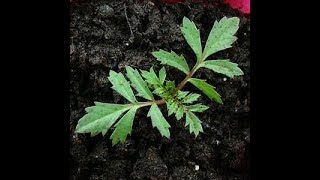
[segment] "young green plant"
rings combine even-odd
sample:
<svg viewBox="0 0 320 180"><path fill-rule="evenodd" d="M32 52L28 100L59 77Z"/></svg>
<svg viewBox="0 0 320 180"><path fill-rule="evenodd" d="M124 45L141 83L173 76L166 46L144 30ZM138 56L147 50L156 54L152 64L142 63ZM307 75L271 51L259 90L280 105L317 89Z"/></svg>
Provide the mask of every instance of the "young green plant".
<svg viewBox="0 0 320 180"><path fill-rule="evenodd" d="M132 67L126 65L126 75L129 80L129 82L121 72L118 73L111 70L108 78L112 85L112 89L128 100L128 104L118 104L95 102L94 105L85 109L87 113L78 122L76 129L76 133L90 133L94 136L100 133L104 136L112 126L114 130L111 136L113 146L119 142L124 143L127 137L131 132L135 114L138 109L144 107L150 107L147 116L151 118L152 126L157 128L162 136L170 138L169 124L160 110L159 105L166 104L168 112L168 116L174 114L177 120L181 120L185 115L185 126L189 126L189 131L197 136L203 130L200 119L194 113L203 112L209 107L196 102L200 96L199 94L181 90L189 82L199 89L209 98L219 103L223 103L220 95L215 91L215 87L209 84L203 79L192 78L199 68L206 68L218 73L223 74L231 78L244 74L236 63L232 63L229 59L224 59L206 60L213 54L217 52L231 47L231 44L238 39L234 36L239 27L239 18L235 17L230 18L224 17L219 21L215 21L203 50L201 43L200 33L193 22L184 16L181 30L183 35L187 42L195 53L197 61L191 71L183 55L177 55L174 51L169 52L162 50L151 53L155 58L162 63L176 68L186 74L185 79L176 86L174 81L166 80L166 71L163 66L157 74L151 66L150 71L133 69ZM148 101L142 102L137 100L136 96L146 99ZM162 98L157 100L155 96ZM133 89L137 92L135 96Z"/></svg>

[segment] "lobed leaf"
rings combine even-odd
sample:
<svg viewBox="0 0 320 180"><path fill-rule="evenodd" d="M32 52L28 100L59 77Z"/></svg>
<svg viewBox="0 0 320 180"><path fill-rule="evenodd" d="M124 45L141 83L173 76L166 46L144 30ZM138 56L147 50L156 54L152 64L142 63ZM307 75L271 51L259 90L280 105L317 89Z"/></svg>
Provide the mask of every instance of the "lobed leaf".
<svg viewBox="0 0 320 180"><path fill-rule="evenodd" d="M208 109L210 107L200 104L201 103L197 104L196 104L188 106L187 107L188 110L194 112L202 112Z"/></svg>
<svg viewBox="0 0 320 180"><path fill-rule="evenodd" d="M183 117L184 111L183 107L181 105L179 108L178 106L177 112L175 114L176 119L179 120Z"/></svg>
<svg viewBox="0 0 320 180"><path fill-rule="evenodd" d="M138 96L140 96L144 98L149 100L153 100L154 98L151 92L146 83L142 78L138 71L139 70L135 70L129 66L126 66L127 76L130 80L132 84L131 85L137 90L138 94Z"/></svg>
<svg viewBox="0 0 320 180"><path fill-rule="evenodd" d="M214 100L218 103L222 103L222 99L221 99L219 94L214 90L214 86L211 85L205 82L205 80L198 79L194 78L190 78L189 81L190 82L199 89L212 100Z"/></svg>
<svg viewBox="0 0 320 180"><path fill-rule="evenodd" d="M189 92L187 91L183 91L179 90L177 93L177 97L178 99L182 99L186 97Z"/></svg>
<svg viewBox="0 0 320 180"><path fill-rule="evenodd" d="M169 116L174 113L175 113L178 107L178 102L174 101L169 105L168 110L168 116Z"/></svg>
<svg viewBox="0 0 320 180"><path fill-rule="evenodd" d="M141 74L146 80L149 84L157 85L161 84L159 79L155 73L153 69L153 67L151 67L149 72L144 70L140 70L142 74Z"/></svg>
<svg viewBox="0 0 320 180"><path fill-rule="evenodd" d="M242 70L238 67L238 64L230 62L229 59L224 60L220 60L221 59L217 60L210 60L202 62L199 66L200 67L208 68L209 69L213 70L213 71L218 73L223 74L231 78L235 78L233 77L236 76L243 75L244 74Z"/></svg>
<svg viewBox="0 0 320 180"><path fill-rule="evenodd" d="M164 136L168 138L170 138L170 134L169 127L171 127L169 123L167 122L163 116L163 115L157 105L154 103L150 108L148 113L147 116L147 117L151 117L152 122L152 126L157 128L162 136Z"/></svg>
<svg viewBox="0 0 320 180"><path fill-rule="evenodd" d="M76 132L79 133L90 133L93 135L95 135L101 132L104 136L105 135L109 129L115 122L119 117L121 114L125 112L131 108L131 105L121 105L117 104L101 103L95 102L96 106L92 106L85 109L88 113L79 120L77 125L76 128Z"/></svg>
<svg viewBox="0 0 320 180"><path fill-rule="evenodd" d="M195 114L190 111L186 112L186 122L185 126L188 126L189 124L189 129L190 133L194 133L196 137L198 136L199 132L203 132L203 131L202 127L201 122Z"/></svg>
<svg viewBox="0 0 320 180"><path fill-rule="evenodd" d="M162 87L160 87L156 88L153 92L155 94L159 96L163 96L162 95L165 91L166 90Z"/></svg>
<svg viewBox="0 0 320 180"><path fill-rule="evenodd" d="M239 21L240 21L238 17L226 18L228 17L223 17L219 22L217 21L216 20L211 30L206 43L203 53L203 60L207 58L209 56L221 50L223 50L231 47L231 44L237 40L238 39L234 35L237 31L239 27Z"/></svg>
<svg viewBox="0 0 320 180"><path fill-rule="evenodd" d="M197 61L199 61L201 60L202 52L202 48L201 44L200 33L196 26L195 26L194 22L190 21L188 18L184 17L183 20L183 25L181 28L182 33L187 42L190 46L196 55L197 59Z"/></svg>
<svg viewBox="0 0 320 180"><path fill-rule="evenodd" d="M119 73L117 73L112 70L111 70L108 78L112 84L113 85L112 88L113 89L128 100L128 101L133 102L137 102L137 101L131 88L130 85L121 72Z"/></svg>
<svg viewBox="0 0 320 180"><path fill-rule="evenodd" d="M124 143L128 134L131 134L132 128L133 123L135 114L137 110L140 106L136 106L132 108L118 121L118 123L114 126L116 127L111 136L110 139L112 139L112 144L114 145L120 142L123 143Z"/></svg>
<svg viewBox="0 0 320 180"><path fill-rule="evenodd" d="M186 103L191 103L197 100L200 96L200 94L192 93L189 94L189 95L184 98L182 102L188 104Z"/></svg>
<svg viewBox="0 0 320 180"><path fill-rule="evenodd" d="M190 70L188 65L185 59L182 55L180 56L179 56L174 52L173 51L169 52L162 50L158 51L152 52L152 54L157 60L161 62L161 64L166 64L170 66L174 67L178 69L186 74L188 74Z"/></svg>

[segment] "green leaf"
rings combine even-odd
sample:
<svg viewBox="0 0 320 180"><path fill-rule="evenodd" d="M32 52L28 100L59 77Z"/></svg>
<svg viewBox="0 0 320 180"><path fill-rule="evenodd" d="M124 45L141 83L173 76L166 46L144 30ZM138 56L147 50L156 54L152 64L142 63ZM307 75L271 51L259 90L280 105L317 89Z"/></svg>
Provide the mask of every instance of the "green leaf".
<svg viewBox="0 0 320 180"><path fill-rule="evenodd" d="M130 85L121 72L119 73L117 73L112 70L111 70L108 78L112 84L113 85L112 88L113 89L127 99L128 101L133 102L137 102L137 101L131 88Z"/></svg>
<svg viewBox="0 0 320 180"><path fill-rule="evenodd" d="M80 119L76 127L76 132L79 133L90 133L93 135L95 135L101 132L104 136L105 135L109 129L115 122L119 117L120 115L131 108L132 106L128 104L128 105L111 104L107 103L103 103L95 102L96 106L93 106L86 108L87 114Z"/></svg>
<svg viewBox="0 0 320 180"><path fill-rule="evenodd" d="M162 50L158 51L152 52L152 54L157 60L161 62L161 64L166 64L170 66L174 67L180 70L186 74L188 74L190 70L188 65L185 59L182 55L180 56L179 56L174 52L173 51L169 52Z"/></svg>
<svg viewBox="0 0 320 180"><path fill-rule="evenodd" d="M188 106L187 107L188 110L194 112L202 112L208 109L210 107L200 104L201 103L197 104L196 104Z"/></svg>
<svg viewBox="0 0 320 180"><path fill-rule="evenodd" d="M171 103L168 108L168 115L169 117L172 113L176 112L176 111L178 107L178 103L175 101Z"/></svg>
<svg viewBox="0 0 320 180"><path fill-rule="evenodd" d="M159 77L161 84L163 84L165 80L166 76L166 71L164 67L162 67L159 72Z"/></svg>
<svg viewBox="0 0 320 180"><path fill-rule="evenodd" d="M166 81L165 89L166 87L167 91L171 91L175 90L176 86L175 87L175 82L173 81Z"/></svg>
<svg viewBox="0 0 320 180"><path fill-rule="evenodd" d="M115 111L117 111L121 109L125 108L129 106L129 104L116 104L108 103L94 102L95 106L92 106L85 108L85 111L88 113L92 113L90 112L95 113L102 114L106 115L104 114L109 114Z"/></svg>
<svg viewBox="0 0 320 180"><path fill-rule="evenodd" d="M114 126L115 127L116 127L111 136L110 139L112 139L112 144L114 145L118 143L119 142L124 143L128 134L131 134L132 128L133 123L135 114L137 110L140 106L135 106L126 113Z"/></svg>
<svg viewBox="0 0 320 180"><path fill-rule="evenodd" d="M144 98L149 100L153 100L154 98L151 92L146 83L142 78L139 73L138 70L135 70L129 66L126 66L127 76L130 80L132 84L131 85L137 90L138 94L138 96L140 96Z"/></svg>
<svg viewBox="0 0 320 180"><path fill-rule="evenodd" d="M170 138L170 134L169 127L171 127L169 123L166 121L157 105L154 103L150 108L149 113L148 111L147 117L151 117L152 122L152 126L157 128L162 136L164 136L168 138Z"/></svg>
<svg viewBox="0 0 320 180"><path fill-rule="evenodd" d="M202 49L200 36L200 32L199 31L193 22L188 19L189 18L184 17L183 20L183 25L181 28L182 33L184 37L196 55L197 59L197 61L201 61Z"/></svg>
<svg viewBox="0 0 320 180"><path fill-rule="evenodd" d="M189 129L190 133L194 133L196 137L198 136L199 132L203 132L203 131L202 127L201 122L195 114L189 111L186 114L186 122L185 126L188 126L189 124Z"/></svg>
<svg viewBox="0 0 320 180"><path fill-rule="evenodd" d="M189 94L189 95L184 98L182 102L185 103L191 103L197 100L200 96L200 94L192 93Z"/></svg>
<svg viewBox="0 0 320 180"><path fill-rule="evenodd" d="M219 94L214 90L214 86L211 85L205 82L205 80L198 79L194 78L190 78L189 81L195 86L199 89L205 94L212 100L214 100L218 103L222 103L222 99L221 99Z"/></svg>
<svg viewBox="0 0 320 180"><path fill-rule="evenodd" d="M177 112L175 114L176 119L179 120L183 117L184 111L183 107L181 105L177 110Z"/></svg>
<svg viewBox="0 0 320 180"><path fill-rule="evenodd" d="M166 100L166 105L168 111L170 106L173 102L173 99L170 98Z"/></svg>
<svg viewBox="0 0 320 180"><path fill-rule="evenodd" d="M177 93L177 97L178 99L182 99L186 97L186 95L190 92L186 91L181 91L180 89Z"/></svg>
<svg viewBox="0 0 320 180"><path fill-rule="evenodd" d="M155 73L153 69L153 67L151 67L149 72L144 70L140 70L142 74L141 74L146 80L149 84L158 85L160 85L161 84L159 79Z"/></svg>
<svg viewBox="0 0 320 180"><path fill-rule="evenodd" d="M239 21L240 21L238 17L234 17L230 18L223 17L219 22L215 21L207 40L203 53L203 60L207 58L209 56L221 50L223 50L231 47L231 44L237 40L238 39L234 35L237 31L239 27Z"/></svg>
<svg viewBox="0 0 320 180"><path fill-rule="evenodd" d="M238 64L230 62L229 59L224 60L220 60L220 59L218 60L210 60L202 62L199 66L200 67L204 67L213 70L213 71L218 73L223 74L231 78L235 78L233 77L235 76L243 75L244 74L242 70L238 67Z"/></svg>
<svg viewBox="0 0 320 180"><path fill-rule="evenodd" d="M155 94L159 96L161 96L165 91L166 90L162 87L160 87L156 88L153 92Z"/></svg>

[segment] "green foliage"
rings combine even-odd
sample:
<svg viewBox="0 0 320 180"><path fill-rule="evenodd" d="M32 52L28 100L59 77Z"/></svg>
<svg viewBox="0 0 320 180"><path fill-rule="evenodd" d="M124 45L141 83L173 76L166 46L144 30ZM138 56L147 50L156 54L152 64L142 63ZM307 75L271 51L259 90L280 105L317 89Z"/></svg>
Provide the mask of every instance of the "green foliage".
<svg viewBox="0 0 320 180"><path fill-rule="evenodd" d="M182 55L180 56L178 56L175 52L171 51L172 52L168 52L162 50L158 51L152 52L152 54L157 60L161 62L161 64L166 64L170 66L174 67L180 70L186 74L188 74L190 70L188 65L185 59Z"/></svg>
<svg viewBox="0 0 320 180"><path fill-rule="evenodd" d="M177 111L178 105L179 105L177 101L167 101L171 103L167 103L170 105L167 105L168 112L168 116L169 116L175 112Z"/></svg>
<svg viewBox="0 0 320 180"><path fill-rule="evenodd" d="M141 70L141 73L143 74L141 74L145 79L146 82L152 85L157 85L161 84L160 80L156 74L153 69L153 67L151 67L149 72L144 70Z"/></svg>
<svg viewBox="0 0 320 180"><path fill-rule="evenodd" d="M136 107L131 108L118 122L115 126L116 128L112 134L111 137L113 146L119 142L124 143L128 134L131 134L132 128L133 123L135 114L139 106L134 106Z"/></svg>
<svg viewBox="0 0 320 180"><path fill-rule="evenodd" d="M177 97L178 99L182 99L187 96L189 92L187 91L178 91L177 93Z"/></svg>
<svg viewBox="0 0 320 180"><path fill-rule="evenodd" d="M187 75L181 83L177 84L173 81L167 80L167 73L165 67L161 68L157 74L151 66L150 71L133 69L132 67L126 66L126 75L128 80L121 72L117 73L111 70L108 78L114 90L130 102L127 104L115 104L95 102L95 105L85 109L87 113L78 122L76 129L76 133L89 133L94 136L100 133L104 136L110 128L114 130L110 137L113 145L125 142L127 137L131 133L135 115L138 109L144 107L151 106L146 116L151 119L152 126L157 128L161 135L170 139L170 125L161 112L158 105L166 104L168 116L174 115L177 120L181 120L185 116L185 126L189 126L189 132L198 136L203 130L200 119L193 113L200 113L210 108L198 102L200 94L181 90L185 84L189 82L200 90L211 99L221 104L222 100L220 96L215 90L214 86L207 83L206 80L192 78L192 75L201 67L210 69L217 73L223 74L231 78L244 74L237 64L233 63L228 60L206 60L207 57L221 50L231 47L231 44L237 39L234 35L239 27L239 18L223 18L219 21L215 22L207 40L204 50L202 51L200 32L192 21L185 17L182 24L181 30L184 37L196 55L197 61L194 67L190 70L186 60L182 55L177 55L174 51L169 52L161 50L151 53L160 62L178 69ZM143 98L149 101L146 102L137 101ZM141 119L141 124L145 119Z"/></svg>
<svg viewBox="0 0 320 180"><path fill-rule="evenodd" d="M124 97L129 101L132 102L137 102L137 101L130 86L130 85L121 72L119 73L117 73L111 70L108 78L112 84L113 85L112 88L113 89Z"/></svg>
<svg viewBox="0 0 320 180"><path fill-rule="evenodd" d="M200 94L190 93L189 95L184 98L183 98L182 102L188 104L189 103L193 103L194 101L198 101L197 100L200 96Z"/></svg>
<svg viewBox="0 0 320 180"><path fill-rule="evenodd" d="M176 87L173 81L166 81L165 85L162 84L154 85L155 89L153 92L155 94L159 96L164 99L168 100L172 99L174 92Z"/></svg>
<svg viewBox="0 0 320 180"><path fill-rule="evenodd" d="M234 35L237 31L239 27L239 18L236 17L230 18L223 17L219 22L215 20L215 22L207 40L204 50L203 55L203 59L205 59L209 56L217 52L231 47L231 44L237 40L238 39Z"/></svg>
<svg viewBox="0 0 320 180"><path fill-rule="evenodd" d="M101 132L104 136L109 129L121 115L122 114L131 108L131 105L112 104L95 102L95 106L92 106L85 109L88 114L87 114L80 119L77 126L76 127L76 132L79 133L92 133L92 135L96 135L96 134Z"/></svg>
<svg viewBox="0 0 320 180"><path fill-rule="evenodd" d="M199 103L200 104L196 104L188 106L187 107L188 109L193 112L202 112L208 109L210 107L201 104Z"/></svg>
<svg viewBox="0 0 320 180"><path fill-rule="evenodd" d="M196 137L197 135L198 137L199 132L203 132L203 128L202 127L201 122L197 116L193 113L190 111L189 110L186 114L186 122L185 126L188 126L189 124L189 129L190 133L194 133Z"/></svg>
<svg viewBox="0 0 320 180"><path fill-rule="evenodd" d="M184 108L180 106L180 108L179 106L175 114L176 119L179 120L183 117L184 113Z"/></svg>
<svg viewBox="0 0 320 180"><path fill-rule="evenodd" d="M213 70L213 71L218 73L223 74L231 78L235 78L233 77L236 76L243 75L244 74L242 70L240 69L236 63L233 63L228 60L207 60L209 61L205 61L198 66L200 67L204 67Z"/></svg>
<svg viewBox="0 0 320 180"><path fill-rule="evenodd" d="M152 122L152 126L157 128L162 136L164 136L168 138L170 138L170 134L169 127L171 127L169 123L166 121L157 105L154 102L151 106L147 115L147 117L151 117Z"/></svg>
<svg viewBox="0 0 320 180"><path fill-rule="evenodd" d="M160 84L163 84L165 81L166 75L166 71L164 67L163 66L159 72L159 76Z"/></svg>
<svg viewBox="0 0 320 180"><path fill-rule="evenodd" d="M222 99L221 99L219 94L214 90L214 86L211 85L205 82L205 80L198 79L194 78L190 78L189 81L190 82L199 89L206 95L211 99L216 101L218 103L222 103Z"/></svg>
<svg viewBox="0 0 320 180"><path fill-rule="evenodd" d="M181 28L182 33L188 43L196 55L197 59L197 61L199 61L201 60L202 52L202 48L201 44L200 33L198 29L196 28L195 24L188 19L189 18L184 17L183 20L183 25Z"/></svg>
<svg viewBox="0 0 320 180"><path fill-rule="evenodd" d="M128 66L126 66L127 76L130 80L132 84L131 85L136 89L138 93L137 96L140 96L148 100L153 100L154 98L151 92L146 83L142 78L138 71L139 70L134 70L134 69Z"/></svg>

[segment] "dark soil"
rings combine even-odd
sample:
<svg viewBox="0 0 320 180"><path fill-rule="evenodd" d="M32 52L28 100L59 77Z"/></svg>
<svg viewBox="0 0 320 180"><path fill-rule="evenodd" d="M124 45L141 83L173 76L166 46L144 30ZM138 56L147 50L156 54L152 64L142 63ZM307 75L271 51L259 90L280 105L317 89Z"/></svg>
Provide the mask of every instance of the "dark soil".
<svg viewBox="0 0 320 180"><path fill-rule="evenodd" d="M226 6L212 7L197 3L165 4L147 1L103 0L105 1L93 1L71 5L70 83L70 145L71 179L76 180L150 179L216 179L220 180L249 179L250 121L249 117L250 95L249 87L250 75L250 60L249 56L250 40L250 20ZM237 35L238 39L231 48L220 52L212 56L212 58L230 58L232 62L237 62L246 75L230 79L209 70L202 69L197 72L195 77L205 79L217 88L224 101L224 105L219 105L209 100L205 96L201 96L201 101L211 107L206 112L196 114L203 122L204 133L195 138L193 134L189 134L189 129L184 127L184 122L175 120L174 115L166 118L171 125L171 139L161 137L157 129L152 128L150 119L146 117L148 108L143 108L138 111L135 118L132 135L128 137L126 143L117 145L113 147L110 139L111 131L103 138L101 134L91 138L89 134L75 134L74 130L78 120L85 114L84 108L93 105L94 101L106 102L125 103L125 100L112 90L107 77L110 70L125 72L125 65L147 70L153 65L157 72L161 67L160 63L152 57L151 52L160 49L171 50L184 55L191 67L195 64L195 55L184 39L179 28L184 16L190 18L201 31L202 42L203 46L214 22L225 16L239 16L241 24ZM184 74L173 68L166 66L168 78L178 83L184 78ZM126 5L126 11L132 30L132 35L125 16L124 5ZM184 89L201 93L190 85L186 85ZM199 165L199 170L195 170L196 165Z"/></svg>

